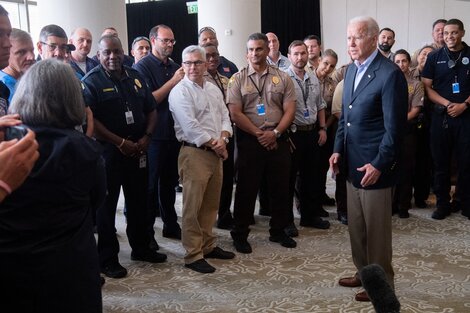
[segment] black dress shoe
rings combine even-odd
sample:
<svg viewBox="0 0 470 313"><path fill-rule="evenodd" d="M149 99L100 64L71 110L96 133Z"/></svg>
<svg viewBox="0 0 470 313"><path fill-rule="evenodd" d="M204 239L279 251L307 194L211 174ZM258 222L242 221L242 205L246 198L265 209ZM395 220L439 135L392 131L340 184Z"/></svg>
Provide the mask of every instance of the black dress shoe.
<svg viewBox="0 0 470 313"><path fill-rule="evenodd" d="M347 225L348 225L348 221L347 214L348 213L340 212L338 214L338 222L339 220L342 224Z"/></svg>
<svg viewBox="0 0 470 313"><path fill-rule="evenodd" d="M235 248L238 252L247 254L252 253L252 248L248 241L245 239L234 239L233 243Z"/></svg>
<svg viewBox="0 0 470 313"><path fill-rule="evenodd" d="M152 237L150 242L149 245L149 249L154 250L152 251L156 251L159 250L159 246L157 242L154 237Z"/></svg>
<svg viewBox="0 0 470 313"><path fill-rule="evenodd" d="M235 255L233 252L227 251L224 250L219 247L215 247L210 253L204 255L204 258L223 259L232 259L236 256Z"/></svg>
<svg viewBox="0 0 470 313"><path fill-rule="evenodd" d="M321 229L327 229L330 227L330 223L329 222L324 220L319 217L315 217L310 221L300 221L300 226L307 227L309 227Z"/></svg>
<svg viewBox="0 0 470 313"><path fill-rule="evenodd" d="M433 212L431 217L434 219L441 220L445 219L446 217L450 215L450 210L446 209L438 208Z"/></svg>
<svg viewBox="0 0 470 313"><path fill-rule="evenodd" d="M297 237L299 234L298 230L295 225L296 224L292 223L285 227L284 231L287 236L292 237Z"/></svg>
<svg viewBox="0 0 470 313"><path fill-rule="evenodd" d="M163 237L172 239L181 240L181 230L180 228L172 229L173 230L165 229L165 227L162 231L162 235Z"/></svg>
<svg viewBox="0 0 470 313"><path fill-rule="evenodd" d="M101 272L108 277L113 278L122 278L126 276L127 274L127 270L117 262L112 262L104 266L101 270Z"/></svg>
<svg viewBox="0 0 470 313"><path fill-rule="evenodd" d="M188 264L185 264L185 267L200 273L211 273L215 272L216 268L212 266L203 259L200 259L196 261Z"/></svg>
<svg viewBox="0 0 470 313"><path fill-rule="evenodd" d="M285 234L283 233L276 235L271 235L269 238L270 241L280 243L281 245L281 246L289 248L294 248L297 246L296 241L291 238Z"/></svg>
<svg viewBox="0 0 470 313"><path fill-rule="evenodd" d="M427 208L427 203L423 200L415 200L415 206L418 208Z"/></svg>
<svg viewBox="0 0 470 313"><path fill-rule="evenodd" d="M331 198L327 195L325 194L322 200L322 204L328 206L334 206L336 204L335 199Z"/></svg>
<svg viewBox="0 0 470 313"><path fill-rule="evenodd" d="M136 261L140 261L152 263L161 263L166 261L167 260L167 256L166 255L152 250L149 250L143 253L139 253L131 252L131 260Z"/></svg>

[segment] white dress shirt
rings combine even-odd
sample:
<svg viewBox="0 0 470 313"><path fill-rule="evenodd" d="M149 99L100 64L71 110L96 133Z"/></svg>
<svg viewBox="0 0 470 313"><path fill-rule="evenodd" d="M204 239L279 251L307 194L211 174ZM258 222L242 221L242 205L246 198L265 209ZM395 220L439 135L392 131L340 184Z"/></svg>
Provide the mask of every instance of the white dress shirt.
<svg viewBox="0 0 470 313"><path fill-rule="evenodd" d="M171 90L169 97L169 107L175 122L174 125L176 136L179 142L184 141L195 144L199 147L212 139L216 139L220 138L221 132L226 131L232 134L232 129L228 110L223 99L222 94L218 88L211 83L204 81L203 87L193 82L186 76Z"/></svg>

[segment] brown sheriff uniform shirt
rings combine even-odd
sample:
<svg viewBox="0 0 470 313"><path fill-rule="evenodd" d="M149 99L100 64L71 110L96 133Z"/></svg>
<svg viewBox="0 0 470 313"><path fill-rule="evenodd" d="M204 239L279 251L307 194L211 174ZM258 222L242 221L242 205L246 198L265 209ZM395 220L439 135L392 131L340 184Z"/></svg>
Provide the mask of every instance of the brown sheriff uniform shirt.
<svg viewBox="0 0 470 313"><path fill-rule="evenodd" d="M222 92L224 100L225 102L226 96L228 83L229 79L226 77L217 72L215 76L213 76L209 73L207 71L204 75L205 80L211 83L212 83Z"/></svg>
<svg viewBox="0 0 470 313"><path fill-rule="evenodd" d="M265 127L275 127L280 121L284 113L283 108L283 103L291 101L296 101L295 89L291 78L284 72L269 64L265 71L259 76L251 66L244 67L229 80L226 103L242 103L243 106L242 111L254 125L261 129ZM265 105L265 115L258 115L257 105L261 103ZM262 93L260 98L259 90Z"/></svg>

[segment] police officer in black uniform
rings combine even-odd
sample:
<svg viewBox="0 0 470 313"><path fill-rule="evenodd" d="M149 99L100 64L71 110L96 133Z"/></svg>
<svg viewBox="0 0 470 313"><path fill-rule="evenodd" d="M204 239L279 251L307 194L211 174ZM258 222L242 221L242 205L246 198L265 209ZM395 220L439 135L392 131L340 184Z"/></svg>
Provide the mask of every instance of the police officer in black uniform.
<svg viewBox="0 0 470 313"><path fill-rule="evenodd" d="M106 35L100 38L98 56L100 64L86 75L83 79L85 101L90 107L94 114L96 138L103 144L103 155L106 163L107 185L107 194L105 203L98 211L97 215L98 237L98 248L101 270L107 277L118 278L123 277L127 274L127 270L119 264L118 256L119 246L115 231L115 214L121 186L124 192L127 209L127 235L132 251L130 259L155 263L164 262L167 256L156 252L149 248L150 236L145 229L146 215L147 184L148 174L146 153L155 124L156 119L155 102L147 86L137 71L122 65L124 57L122 45L118 37Z"/></svg>
<svg viewBox="0 0 470 313"><path fill-rule="evenodd" d="M450 167L452 154L455 150L458 168L458 178L456 188L461 201L462 214L470 218L470 87L470 47L462 39L465 34L463 23L457 19L451 19L444 25L444 38L445 46L429 54L422 74L422 78L428 98L434 103L434 110L431 125L431 149L434 166L434 191L437 201L437 209L432 213L432 218L440 220L445 218L451 213L450 194Z"/></svg>

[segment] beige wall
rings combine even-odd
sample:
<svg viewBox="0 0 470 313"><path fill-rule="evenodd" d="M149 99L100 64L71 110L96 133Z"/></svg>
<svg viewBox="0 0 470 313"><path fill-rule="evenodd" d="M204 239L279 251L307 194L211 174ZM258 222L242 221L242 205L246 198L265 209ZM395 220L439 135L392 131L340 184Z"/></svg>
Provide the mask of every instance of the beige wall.
<svg viewBox="0 0 470 313"><path fill-rule="evenodd" d="M56 24L62 27L66 32L69 38L72 30L78 27L86 27L92 32L93 38L93 46L90 55L95 55L97 48L97 41L100 37L103 29L106 27L112 26L116 28L123 45L124 50L127 52L128 43L127 42L127 23L125 2L120 0L78 0L37 0L37 8L39 29L33 29L31 34L34 43L38 42L40 29L44 26L50 24Z"/></svg>
<svg viewBox="0 0 470 313"><path fill-rule="evenodd" d="M261 31L261 5L260 0L198 0L198 20L199 28L206 26L211 26L216 30L219 43L219 50L221 54L233 62L240 68L246 65L246 41L248 36L253 33Z"/></svg>
<svg viewBox="0 0 470 313"><path fill-rule="evenodd" d="M466 29L470 29L470 0L464 0L359 0L321 0L321 9L323 49L330 48L337 52L340 59L339 64L344 64L349 60L346 51L346 30L348 20L356 16L363 15L370 16L376 19L380 28L388 27L394 30L396 34L396 42L391 51L405 49L411 53L426 43L432 42L431 32L432 24L437 18L457 18L463 21ZM468 30L465 39L469 42L470 34Z"/></svg>

